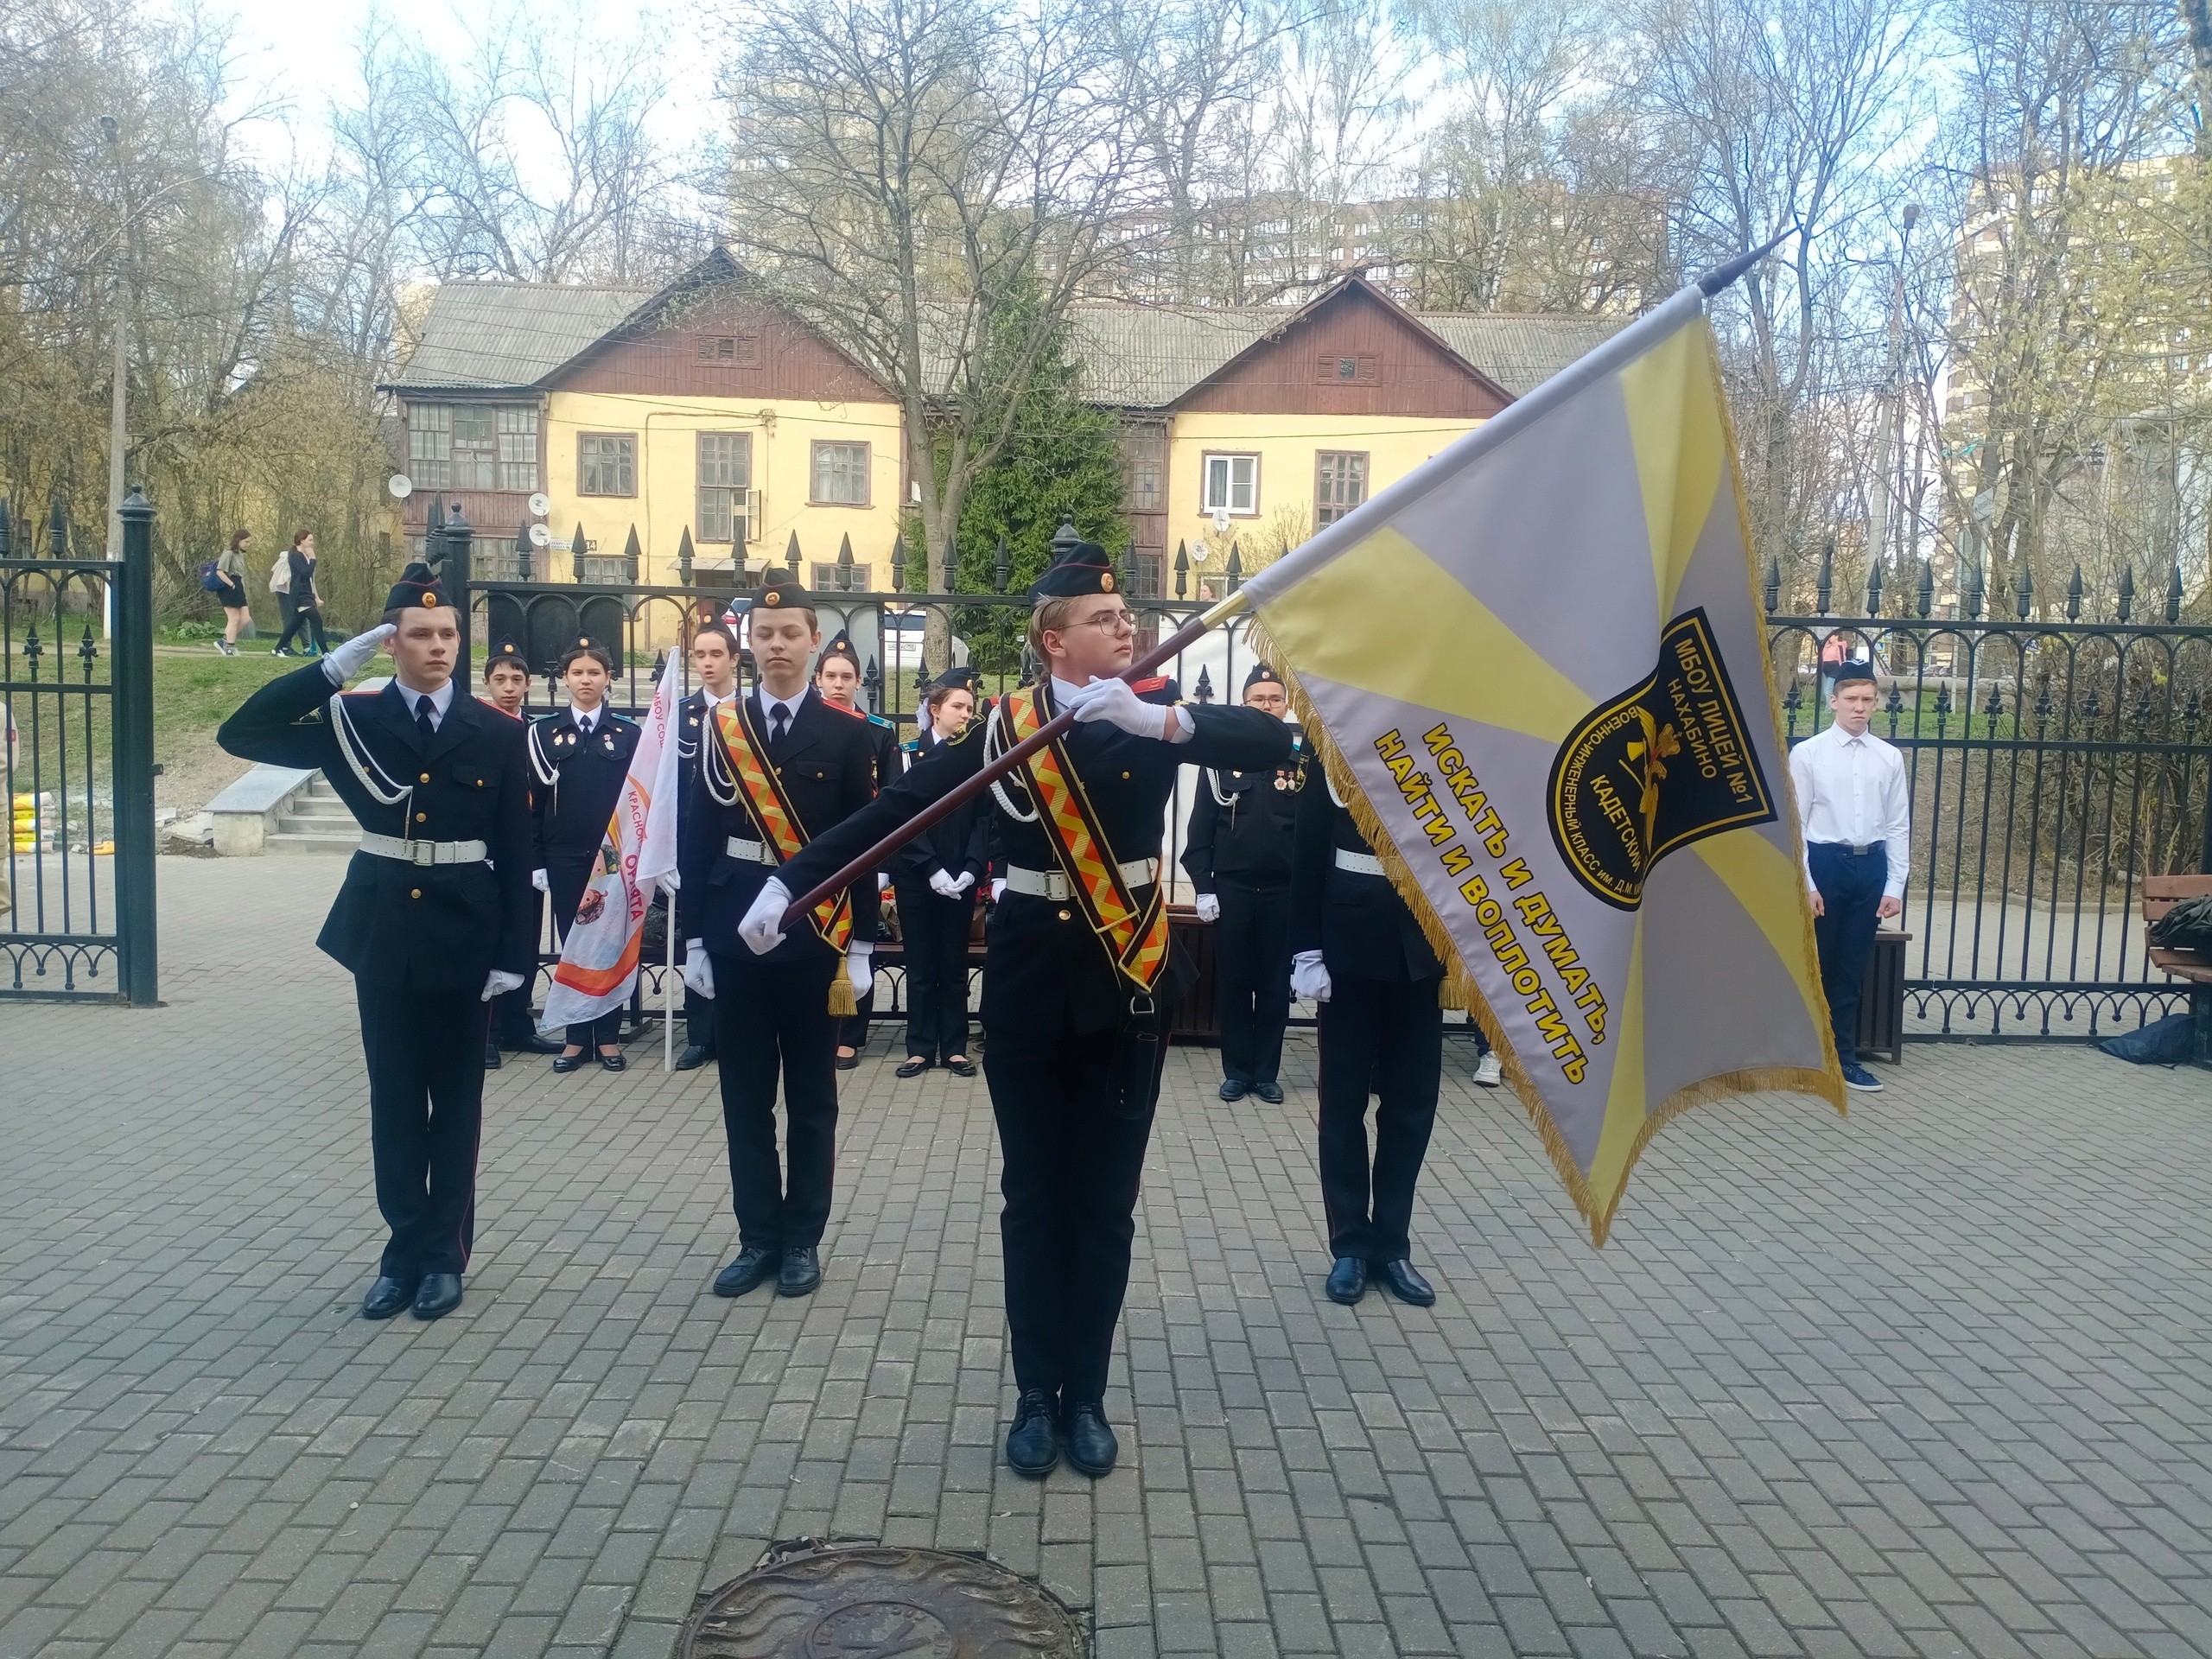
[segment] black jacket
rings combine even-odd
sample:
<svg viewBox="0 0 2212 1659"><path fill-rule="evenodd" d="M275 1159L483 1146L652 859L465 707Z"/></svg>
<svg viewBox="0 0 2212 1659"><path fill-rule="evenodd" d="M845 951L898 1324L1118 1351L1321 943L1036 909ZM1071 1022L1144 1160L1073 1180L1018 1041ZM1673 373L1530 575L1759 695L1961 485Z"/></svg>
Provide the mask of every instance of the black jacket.
<svg viewBox="0 0 2212 1659"><path fill-rule="evenodd" d="M696 781L679 836L679 918L685 938L701 938L713 952L731 955L747 950L736 937L737 926L771 874L779 875L795 898L805 886L765 864L735 859L726 849L729 838L756 842L761 836L740 791L734 791L719 737L702 719ZM757 692L748 691L736 702L772 766L810 842L848 822L874 798L875 753L868 721L829 708L810 685L799 702L782 744L768 745ZM880 900L871 874L851 883L853 938L870 942L875 938ZM809 928L791 931L772 960L828 949ZM736 797L726 804L717 793Z"/></svg>
<svg viewBox="0 0 2212 1659"><path fill-rule="evenodd" d="M1288 938L1293 953L1319 949L1331 974L1398 983L1442 977L1443 969L1416 920L1386 876L1344 869L1336 861L1337 851L1371 856L1373 852L1348 809L1332 799L1325 774L1315 766L1309 787L1300 793Z"/></svg>
<svg viewBox="0 0 2212 1659"><path fill-rule="evenodd" d="M897 882L927 884L931 876L940 868L956 879L964 872L974 874L979 887L988 878L995 842L992 814L986 810L988 798L963 804L893 854L888 868ZM903 771L920 764L943 746L925 722L922 731L902 749Z"/></svg>
<svg viewBox="0 0 2212 1659"><path fill-rule="evenodd" d="M1296 727L1291 728L1296 748L1286 765L1258 771L1208 770L1202 772L1187 826L1182 863L1199 894L1216 893L1222 880L1255 887L1282 887L1292 879L1297 811L1304 791L1319 779Z"/></svg>
<svg viewBox="0 0 2212 1659"><path fill-rule="evenodd" d="M365 981L414 991L454 989L474 996L493 969L526 975L536 961L530 782L524 727L457 688L435 735L425 744L396 685L336 696L319 662L272 681L256 692L219 729L217 741L226 752L251 760L321 771L365 831L428 841L484 841L492 861L461 865L415 865L357 851L317 942L320 947ZM366 781L341 747L335 724L341 709ZM377 799L378 793L399 795L391 805Z"/></svg>
<svg viewBox="0 0 2212 1659"><path fill-rule="evenodd" d="M595 713L588 741L581 741L572 709L566 709L533 722L530 734L538 833L537 855L541 861L596 858L642 731L636 723L615 715L603 704Z"/></svg>
<svg viewBox="0 0 2212 1659"><path fill-rule="evenodd" d="M856 709L848 709L824 701L823 706L830 712L842 714L865 725L874 762L877 789L886 787L903 772L905 758L895 723L887 718Z"/></svg>
<svg viewBox="0 0 2212 1659"><path fill-rule="evenodd" d="M1290 728L1278 719L1255 709L1185 705L1195 725L1192 741L1179 746L1131 735L1103 721L1075 725L1064 744L1117 863L1160 856L1166 809L1183 764L1264 770L1279 765L1289 751ZM1109 1031L1124 1021L1128 999L1126 986L1077 906L1010 891L993 907L982 1011L986 1024L1008 1018L1057 1019L1065 1012L1078 1033ZM782 876L796 897L982 768L987 721L978 720L958 739L936 747L865 810L813 843ZM1043 873L1059 869L1046 827L1009 814L994 791L987 808L1005 863ZM1172 681L1139 682L1140 695L1157 704L1180 701Z"/></svg>

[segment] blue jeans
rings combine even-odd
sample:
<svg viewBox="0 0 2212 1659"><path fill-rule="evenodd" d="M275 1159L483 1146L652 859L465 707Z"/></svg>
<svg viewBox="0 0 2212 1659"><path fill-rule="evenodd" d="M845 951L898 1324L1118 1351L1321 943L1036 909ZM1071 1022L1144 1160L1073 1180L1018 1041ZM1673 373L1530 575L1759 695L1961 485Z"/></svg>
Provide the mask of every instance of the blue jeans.
<svg viewBox="0 0 2212 1659"><path fill-rule="evenodd" d="M1877 912L1887 878L1887 849L1879 845L1857 855L1846 844L1814 842L1808 845L1808 857L1814 882L1823 901L1824 912L1815 924L1819 963L1840 1062L1847 1067L1856 1063L1856 1028L1865 975L1878 923Z"/></svg>

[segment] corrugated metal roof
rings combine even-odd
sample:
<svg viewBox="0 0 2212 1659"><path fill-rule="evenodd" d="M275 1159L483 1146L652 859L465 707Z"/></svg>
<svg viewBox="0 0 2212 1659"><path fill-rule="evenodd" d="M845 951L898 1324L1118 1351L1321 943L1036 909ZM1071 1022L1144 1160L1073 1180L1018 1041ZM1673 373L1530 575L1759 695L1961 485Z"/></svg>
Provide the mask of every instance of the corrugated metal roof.
<svg viewBox="0 0 2212 1659"><path fill-rule="evenodd" d="M1618 317L1418 312L1412 314L1455 351L1517 399L1625 327L1629 320Z"/></svg>
<svg viewBox="0 0 2212 1659"><path fill-rule="evenodd" d="M1075 306L1070 312L1071 342L1084 396L1093 403L1119 407L1158 408L1173 403L1269 331L1284 327L1301 313L1291 307L1156 308L1128 305L1088 304Z"/></svg>
<svg viewBox="0 0 2212 1659"><path fill-rule="evenodd" d="M621 287L495 282L448 282L439 286L431 296L417 344L389 385L400 391L440 389L518 390L528 387L599 340L654 296L656 290Z"/></svg>

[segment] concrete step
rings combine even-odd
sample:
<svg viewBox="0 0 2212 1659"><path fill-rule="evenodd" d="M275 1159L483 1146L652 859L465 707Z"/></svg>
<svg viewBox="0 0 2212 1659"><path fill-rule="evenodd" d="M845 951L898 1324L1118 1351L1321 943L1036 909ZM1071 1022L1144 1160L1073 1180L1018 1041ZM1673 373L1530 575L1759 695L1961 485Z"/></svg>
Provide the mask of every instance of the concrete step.
<svg viewBox="0 0 2212 1659"><path fill-rule="evenodd" d="M351 824L353 821L351 812L343 802L335 798L305 800L296 798L283 810L282 817L318 821L338 821Z"/></svg>
<svg viewBox="0 0 2212 1659"><path fill-rule="evenodd" d="M349 855L359 848L359 830L352 829L343 835L303 833L286 829L281 829L266 838L265 850L271 855Z"/></svg>

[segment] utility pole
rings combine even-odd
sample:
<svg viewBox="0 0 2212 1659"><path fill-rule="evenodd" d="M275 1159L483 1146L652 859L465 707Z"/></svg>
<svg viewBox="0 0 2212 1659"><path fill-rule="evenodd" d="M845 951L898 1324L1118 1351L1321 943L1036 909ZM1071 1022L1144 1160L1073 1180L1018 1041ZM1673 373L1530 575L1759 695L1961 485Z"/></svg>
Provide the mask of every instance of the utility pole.
<svg viewBox="0 0 2212 1659"><path fill-rule="evenodd" d="M121 214L117 238L107 518L107 558L116 561L123 556L122 511L125 493L126 388L128 358L127 268L130 214L118 123L111 114L99 118L103 137L114 158L118 180Z"/></svg>
<svg viewBox="0 0 2212 1659"><path fill-rule="evenodd" d="M1882 569L1886 555L1891 509L1893 456L1902 456L1902 391L1905 296L1905 270L1910 235L1921 211L1917 203L1907 203L1902 211L1900 238L1888 320L1888 351L1867 537L1871 570Z"/></svg>

